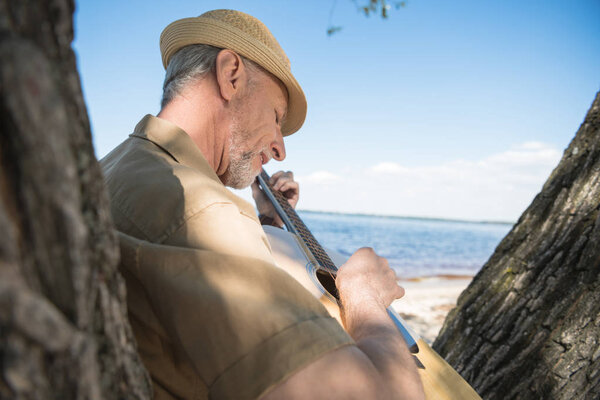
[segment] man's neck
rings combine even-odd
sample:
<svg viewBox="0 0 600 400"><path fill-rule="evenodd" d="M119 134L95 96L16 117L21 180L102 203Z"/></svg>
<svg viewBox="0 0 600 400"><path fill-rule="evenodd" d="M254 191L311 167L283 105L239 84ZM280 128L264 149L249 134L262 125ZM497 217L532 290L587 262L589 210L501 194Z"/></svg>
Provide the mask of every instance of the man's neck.
<svg viewBox="0 0 600 400"><path fill-rule="evenodd" d="M225 155L226 145L226 139L220 132L220 119L218 113L208 102L204 101L202 105L199 105L197 99L183 96L178 96L160 111L157 117L170 121L186 132L200 150L209 164L219 176L225 172L220 170L224 164L223 159ZM202 111L200 107L205 108Z"/></svg>

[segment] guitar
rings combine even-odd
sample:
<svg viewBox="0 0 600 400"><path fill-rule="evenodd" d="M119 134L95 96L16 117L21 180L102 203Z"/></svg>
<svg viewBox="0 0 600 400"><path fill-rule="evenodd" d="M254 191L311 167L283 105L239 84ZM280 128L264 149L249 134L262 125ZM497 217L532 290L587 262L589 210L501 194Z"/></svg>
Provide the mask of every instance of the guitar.
<svg viewBox="0 0 600 400"><path fill-rule="evenodd" d="M346 261L346 257L336 252L324 249L314 237L282 193L273 190L269 183L269 176L263 169L258 177L259 184L284 223L287 230L280 229L272 226L263 226L272 248L275 261L278 267L284 269L325 306L329 313L341 323L340 312L337 302L337 290L335 284L335 277L338 267ZM459 400L481 399L471 386L438 354L421 338L409 328L408 324L390 307L386 310L404 339L416 362L427 400Z"/></svg>

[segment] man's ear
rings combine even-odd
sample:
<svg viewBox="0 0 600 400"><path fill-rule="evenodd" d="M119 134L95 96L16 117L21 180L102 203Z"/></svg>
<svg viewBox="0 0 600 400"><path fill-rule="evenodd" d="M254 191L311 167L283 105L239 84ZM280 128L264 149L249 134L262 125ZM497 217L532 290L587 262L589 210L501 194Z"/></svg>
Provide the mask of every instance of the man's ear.
<svg viewBox="0 0 600 400"><path fill-rule="evenodd" d="M229 101L238 94L242 92L247 79L246 75L247 71L240 56L232 50L224 49L217 55L215 67L216 78L220 93L222 97L225 101Z"/></svg>

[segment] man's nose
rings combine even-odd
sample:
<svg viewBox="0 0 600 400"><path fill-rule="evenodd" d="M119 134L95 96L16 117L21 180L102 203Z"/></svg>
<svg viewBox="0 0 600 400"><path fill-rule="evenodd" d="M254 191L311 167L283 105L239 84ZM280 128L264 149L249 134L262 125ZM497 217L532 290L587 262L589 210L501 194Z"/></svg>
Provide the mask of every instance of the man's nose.
<svg viewBox="0 0 600 400"><path fill-rule="evenodd" d="M285 147L282 134L278 130L276 139L272 142L271 147L271 155L272 153L274 159L278 161L282 161L285 159L286 155Z"/></svg>

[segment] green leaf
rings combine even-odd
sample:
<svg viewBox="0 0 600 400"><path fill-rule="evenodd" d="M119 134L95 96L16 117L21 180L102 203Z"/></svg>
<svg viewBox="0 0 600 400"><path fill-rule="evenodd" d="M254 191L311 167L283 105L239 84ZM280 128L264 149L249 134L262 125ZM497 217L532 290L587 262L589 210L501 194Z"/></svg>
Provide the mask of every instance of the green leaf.
<svg viewBox="0 0 600 400"><path fill-rule="evenodd" d="M342 26L330 26L327 30L327 35L330 36L342 30Z"/></svg>

